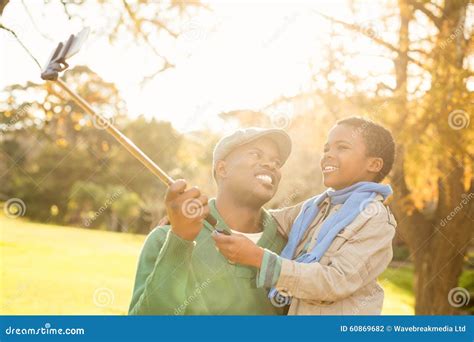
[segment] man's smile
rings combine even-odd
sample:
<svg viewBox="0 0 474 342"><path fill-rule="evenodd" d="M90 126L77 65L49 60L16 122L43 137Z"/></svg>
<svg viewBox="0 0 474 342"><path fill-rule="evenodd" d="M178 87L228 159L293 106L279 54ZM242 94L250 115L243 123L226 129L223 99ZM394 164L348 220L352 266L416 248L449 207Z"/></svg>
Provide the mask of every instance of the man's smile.
<svg viewBox="0 0 474 342"><path fill-rule="evenodd" d="M270 186L273 187L275 182L275 176L269 171L259 171L259 172L255 174L255 178L262 184L266 186Z"/></svg>

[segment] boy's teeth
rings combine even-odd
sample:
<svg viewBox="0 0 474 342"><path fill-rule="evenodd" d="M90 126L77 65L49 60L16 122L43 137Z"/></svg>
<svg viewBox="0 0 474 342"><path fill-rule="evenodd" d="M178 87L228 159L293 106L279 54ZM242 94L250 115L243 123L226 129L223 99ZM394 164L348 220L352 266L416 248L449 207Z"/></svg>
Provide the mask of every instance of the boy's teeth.
<svg viewBox="0 0 474 342"><path fill-rule="evenodd" d="M270 176L266 175L258 175L255 177L263 182L268 184L272 184L272 178Z"/></svg>
<svg viewBox="0 0 474 342"><path fill-rule="evenodd" d="M339 168L332 166L325 166L323 170L323 171L327 171L328 172L337 170Z"/></svg>

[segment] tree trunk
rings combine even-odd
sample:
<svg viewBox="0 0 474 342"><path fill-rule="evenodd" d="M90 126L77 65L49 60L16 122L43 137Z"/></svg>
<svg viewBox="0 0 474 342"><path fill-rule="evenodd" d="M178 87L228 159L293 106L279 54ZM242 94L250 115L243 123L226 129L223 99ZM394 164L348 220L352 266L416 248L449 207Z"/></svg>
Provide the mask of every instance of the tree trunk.
<svg viewBox="0 0 474 342"><path fill-rule="evenodd" d="M467 158L461 150L453 148L455 144L452 133L447 128L446 111L458 89L462 89L462 65L464 46L455 45L450 49L444 49L434 61L431 71L433 85L442 85L443 98L438 106L434 105L433 111L443 116L438 135L439 143L448 151L438 166L440 177L438 183L438 199L435 213L422 212L415 207L405 179L404 166L404 148L401 143L397 148L398 155L393 172L393 183L395 190L395 199L393 208L398 220L398 231L402 238L408 245L415 268L415 313L423 315L442 314L454 314L457 308L455 299L450 291L456 287L463 267L463 259L472 240L472 222L469 216L473 209L474 198L471 201L474 181L471 181L471 187L467 193L464 189L465 169L463 163ZM406 90L409 34L408 29L411 16L408 0L399 0L400 18L399 54L395 61L396 79L397 77L396 97L397 111L400 116L399 129L403 127L408 110L408 99ZM464 18L467 5L467 0L447 1L440 27L437 45L450 39ZM435 93L433 97L439 97L439 93ZM445 72L454 69L454 73Z"/></svg>

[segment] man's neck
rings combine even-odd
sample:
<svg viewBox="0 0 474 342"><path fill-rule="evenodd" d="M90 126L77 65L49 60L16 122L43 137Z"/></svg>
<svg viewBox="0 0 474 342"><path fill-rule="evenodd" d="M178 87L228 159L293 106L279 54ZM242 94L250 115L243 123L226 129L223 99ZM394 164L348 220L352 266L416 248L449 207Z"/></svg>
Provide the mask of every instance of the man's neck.
<svg viewBox="0 0 474 342"><path fill-rule="evenodd" d="M256 233L262 231L260 221L261 221L262 207L256 208L240 203L234 198L230 196L226 196L221 193L218 193L215 202L217 210L229 228L242 233Z"/></svg>

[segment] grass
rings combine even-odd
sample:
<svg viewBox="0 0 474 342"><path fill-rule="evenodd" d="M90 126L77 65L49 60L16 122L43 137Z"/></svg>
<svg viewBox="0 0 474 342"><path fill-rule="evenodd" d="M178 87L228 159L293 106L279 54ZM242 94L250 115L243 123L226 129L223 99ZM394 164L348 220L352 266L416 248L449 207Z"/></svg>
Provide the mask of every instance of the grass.
<svg viewBox="0 0 474 342"><path fill-rule="evenodd" d="M108 314L126 314L132 291L137 259L144 237L133 235L32 223L17 219L10 219L0 215L0 253L1 257L0 306L0 314L89 314L93 315Z"/></svg>
<svg viewBox="0 0 474 342"><path fill-rule="evenodd" d="M63 315L125 315L127 311L132 292L137 260L145 236L92 230L34 223L19 219L11 219L0 215L0 264L1 268L0 289L0 314ZM383 314L413 314L413 295L411 285L412 272L410 268L387 269L380 279L386 293Z"/></svg>
<svg viewBox="0 0 474 342"><path fill-rule="evenodd" d="M414 315L414 303L413 280L413 268L410 266L403 266L405 267L389 268L379 277L379 281L385 291L384 308L383 306L382 314L387 315Z"/></svg>

